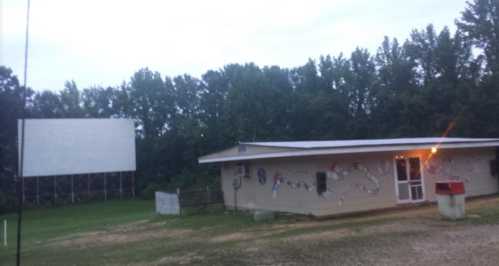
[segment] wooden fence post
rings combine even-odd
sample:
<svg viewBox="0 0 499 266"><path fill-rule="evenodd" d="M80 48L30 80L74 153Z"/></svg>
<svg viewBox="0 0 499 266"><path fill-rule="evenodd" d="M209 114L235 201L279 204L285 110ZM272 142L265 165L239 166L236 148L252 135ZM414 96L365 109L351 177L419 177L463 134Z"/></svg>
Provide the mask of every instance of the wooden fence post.
<svg viewBox="0 0 499 266"><path fill-rule="evenodd" d="M87 174L87 199L90 199L90 174Z"/></svg>
<svg viewBox="0 0 499 266"><path fill-rule="evenodd" d="M238 190L234 189L234 214L238 213L237 212L237 191Z"/></svg>
<svg viewBox="0 0 499 266"><path fill-rule="evenodd" d="M211 202L211 195L210 191L209 186L206 186L206 191L207 195L206 200L207 198L207 204L210 204Z"/></svg>
<svg viewBox="0 0 499 266"><path fill-rule="evenodd" d="M121 199L123 195L122 180L122 172L119 172L119 187L120 199Z"/></svg>
<svg viewBox="0 0 499 266"><path fill-rule="evenodd" d="M225 203L225 192L219 192L218 191L217 197L217 201L220 197L220 193L222 194L222 204L224 212L228 210L227 209Z"/></svg>
<svg viewBox="0 0 499 266"><path fill-rule="evenodd" d="M56 203L57 199L57 182L56 177L55 175L53 179L54 195L54 204Z"/></svg>
<svg viewBox="0 0 499 266"><path fill-rule="evenodd" d="M71 185L71 202L74 203L74 180L73 175L70 175L71 181L70 179L71 183L70 181Z"/></svg>
<svg viewBox="0 0 499 266"><path fill-rule="evenodd" d="M36 179L36 202L38 206L40 203L39 188L39 178L41 177L37 176Z"/></svg>
<svg viewBox="0 0 499 266"><path fill-rule="evenodd" d="M4 219L3 228L3 243L6 248L7 246L7 236L8 238L7 231L7 221L8 220Z"/></svg>
<svg viewBox="0 0 499 266"><path fill-rule="evenodd" d="M135 172L132 172L132 197L135 198Z"/></svg>
<svg viewBox="0 0 499 266"><path fill-rule="evenodd" d="M179 216L182 216L182 210L180 202L180 188L177 188L176 190L178 203L179 205Z"/></svg>
<svg viewBox="0 0 499 266"><path fill-rule="evenodd" d="M104 175L104 180L103 178L104 186L104 199L107 200L107 177L106 173L102 174Z"/></svg>

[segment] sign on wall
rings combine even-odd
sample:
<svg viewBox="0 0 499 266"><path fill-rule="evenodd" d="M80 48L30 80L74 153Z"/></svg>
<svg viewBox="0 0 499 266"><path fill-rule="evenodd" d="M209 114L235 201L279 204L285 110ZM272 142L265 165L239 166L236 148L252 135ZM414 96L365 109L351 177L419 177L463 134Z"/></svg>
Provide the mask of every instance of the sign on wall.
<svg viewBox="0 0 499 266"><path fill-rule="evenodd" d="M135 128L132 120L124 119L25 119L24 169L23 177L60 175L130 171L136 171L135 144ZM21 120L18 120L19 152L21 149Z"/></svg>

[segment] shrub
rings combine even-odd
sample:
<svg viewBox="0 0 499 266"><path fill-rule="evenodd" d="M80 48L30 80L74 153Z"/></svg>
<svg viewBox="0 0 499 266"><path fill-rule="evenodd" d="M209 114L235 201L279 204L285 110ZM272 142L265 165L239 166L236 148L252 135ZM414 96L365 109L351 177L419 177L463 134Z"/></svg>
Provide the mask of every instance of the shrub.
<svg viewBox="0 0 499 266"><path fill-rule="evenodd" d="M141 192L140 194L141 198L146 199L154 199L154 195L156 191L158 191L162 190L162 186L159 185L155 183L150 183L146 185L146 186Z"/></svg>

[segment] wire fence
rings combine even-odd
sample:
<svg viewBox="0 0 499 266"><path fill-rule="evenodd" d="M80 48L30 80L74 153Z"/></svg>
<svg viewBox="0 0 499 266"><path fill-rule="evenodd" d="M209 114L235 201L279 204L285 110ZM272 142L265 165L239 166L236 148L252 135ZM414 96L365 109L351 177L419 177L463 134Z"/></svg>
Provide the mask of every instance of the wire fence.
<svg viewBox="0 0 499 266"><path fill-rule="evenodd" d="M183 190L177 189L177 193L181 210L187 208L205 208L210 205L219 204L224 204L224 199L223 192L219 189L214 189L207 187L204 189Z"/></svg>
<svg viewBox="0 0 499 266"><path fill-rule="evenodd" d="M33 177L25 178L22 190L23 199L23 203L28 206L44 206L61 205L96 200L103 200L135 197L135 178L133 172L120 172L118 173L105 173L78 175L57 176L43 177Z"/></svg>

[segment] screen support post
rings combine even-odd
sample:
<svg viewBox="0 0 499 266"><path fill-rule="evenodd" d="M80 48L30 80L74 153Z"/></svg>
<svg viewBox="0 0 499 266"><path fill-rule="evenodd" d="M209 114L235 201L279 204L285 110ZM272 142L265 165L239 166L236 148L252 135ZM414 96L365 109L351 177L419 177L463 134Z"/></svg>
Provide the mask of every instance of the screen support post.
<svg viewBox="0 0 499 266"><path fill-rule="evenodd" d="M24 186L24 156L25 134L26 103L27 94L26 90L27 82L28 53L29 33L29 24L30 4L30 0L27 0L26 21L25 42L24 71L22 108L21 127L21 141L20 160L17 178L16 179L16 186L18 201L18 206L17 237L16 260L16 265L19 266L21 263L21 246L22 226L22 222L23 196L22 189Z"/></svg>

